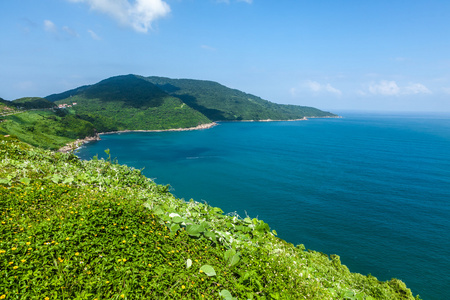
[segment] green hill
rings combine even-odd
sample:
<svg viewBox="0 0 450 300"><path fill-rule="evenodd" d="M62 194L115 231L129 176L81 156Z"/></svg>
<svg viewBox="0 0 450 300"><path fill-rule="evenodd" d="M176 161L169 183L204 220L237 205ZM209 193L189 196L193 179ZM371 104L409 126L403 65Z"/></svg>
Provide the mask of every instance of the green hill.
<svg viewBox="0 0 450 300"><path fill-rule="evenodd" d="M314 299L387 299L415 299L402 281L395 279L385 282L378 281L375 277L352 273L340 261L339 256L325 254L305 249L303 245L294 246L276 237L276 233L261 220L223 214L221 209L193 201L185 202L168 193L168 186L159 186L136 170L108 160L82 161L72 154L50 152L24 144L13 138L0 136L0 271L0 299Z"/></svg>
<svg viewBox="0 0 450 300"><path fill-rule="evenodd" d="M26 97L18 99L17 99L11 102L15 107L22 109L41 109L52 108L56 106L55 104L48 100L44 98L36 97Z"/></svg>
<svg viewBox="0 0 450 300"><path fill-rule="evenodd" d="M332 117L337 115L314 108L294 105L285 105L273 103L256 96L234 89L226 87L216 82L199 80L185 79L172 79L161 77L147 77L146 80L152 82L168 93L181 99L184 103L201 112L210 119L214 121L251 120L279 120L300 119L304 117Z"/></svg>
<svg viewBox="0 0 450 300"><path fill-rule="evenodd" d="M40 110L20 111L12 115L2 116L0 106L0 134L16 136L22 141L34 146L37 146L46 149L56 150L77 139L82 139L89 136L94 136L96 133L94 126L89 122L76 117L75 115L65 110Z"/></svg>
<svg viewBox="0 0 450 300"><path fill-rule="evenodd" d="M160 77L145 77L134 75L124 75L110 78L90 86L83 86L63 93L50 95L45 98L60 104L77 103L75 110L79 116L91 122L101 131L110 131L128 129L164 129L180 127L192 127L213 121L252 120L279 120L300 119L304 117L331 117L336 115L315 108L301 106L276 104L247 93L228 88L216 82L185 79L172 79Z"/></svg>
<svg viewBox="0 0 450 300"><path fill-rule="evenodd" d="M300 119L304 117L332 117L336 115L310 107L276 104L237 90L228 88L215 82L185 79L172 79L160 77L145 77L134 75L124 75L109 78L92 85L83 86L57 94L50 95L44 98L30 97L9 101L0 99L0 133L13 135L32 145L48 149L58 149L75 140L94 135L98 132L107 132L125 130L162 130L195 127L215 121L258 120L283 120Z"/></svg>
<svg viewBox="0 0 450 300"><path fill-rule="evenodd" d="M99 132L123 130L157 130L192 127L211 122L207 117L183 103L180 99L171 96L153 84L136 75L126 75L109 78L91 86L85 86L60 94L51 95L46 98L60 104L72 105L72 109L78 117L92 123Z"/></svg>

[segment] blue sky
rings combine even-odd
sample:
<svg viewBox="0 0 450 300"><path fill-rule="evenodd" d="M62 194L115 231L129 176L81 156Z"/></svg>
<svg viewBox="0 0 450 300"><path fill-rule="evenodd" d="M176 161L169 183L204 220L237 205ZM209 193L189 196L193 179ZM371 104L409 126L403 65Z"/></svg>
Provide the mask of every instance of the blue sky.
<svg viewBox="0 0 450 300"><path fill-rule="evenodd" d="M27 96L45 96L87 84L92 84L115 75L131 74L212 80L277 103L304 105L333 110L450 111L450 1L419 1L381 0L375 1L331 0L327 1L277 0L4 0L0 0L0 97L10 100Z"/></svg>

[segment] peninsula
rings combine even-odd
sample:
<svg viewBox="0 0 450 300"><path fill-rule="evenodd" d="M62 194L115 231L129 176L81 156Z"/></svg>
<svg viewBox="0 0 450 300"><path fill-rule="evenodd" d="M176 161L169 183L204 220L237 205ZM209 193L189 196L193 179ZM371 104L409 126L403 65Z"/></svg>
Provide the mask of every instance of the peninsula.
<svg viewBox="0 0 450 300"><path fill-rule="evenodd" d="M128 131L148 131L202 129L219 121L257 121L280 120L299 120L316 117L337 117L336 115L312 107L277 104L238 90L229 88L212 81L185 79L172 79L161 77L145 77L137 75L122 75L109 78L94 84L80 87L43 98L31 97L8 101L0 99L0 134L7 134L16 136L21 140L35 146L56 150L83 139L97 136L98 131L102 133Z"/></svg>

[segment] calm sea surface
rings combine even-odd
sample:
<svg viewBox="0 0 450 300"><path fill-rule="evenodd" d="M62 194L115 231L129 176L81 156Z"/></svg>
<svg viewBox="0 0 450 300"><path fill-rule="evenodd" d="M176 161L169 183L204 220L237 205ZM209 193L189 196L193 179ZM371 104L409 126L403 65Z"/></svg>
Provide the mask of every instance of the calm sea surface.
<svg viewBox="0 0 450 300"><path fill-rule="evenodd" d="M307 248L330 254L338 254L351 271L372 275L381 280L388 280L393 277L403 280L414 294L420 294L423 299L449 299L450 279L450 115L370 114L342 113L342 119L315 119L293 122L269 122L223 123L211 129L199 131L102 135L102 140L85 146L77 153L82 159L90 159L96 154L105 158L104 150L109 148L120 163L139 168L145 168L143 172L158 183L171 185L173 194L186 200L207 201L210 205L220 207L225 211L262 219L278 232L278 236L294 244L304 244Z"/></svg>

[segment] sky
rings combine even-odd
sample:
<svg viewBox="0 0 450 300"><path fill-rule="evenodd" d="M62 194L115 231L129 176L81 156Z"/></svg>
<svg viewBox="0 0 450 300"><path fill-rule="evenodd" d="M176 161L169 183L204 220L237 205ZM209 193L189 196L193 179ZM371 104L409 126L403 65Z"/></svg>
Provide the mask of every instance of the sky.
<svg viewBox="0 0 450 300"><path fill-rule="evenodd" d="M0 97L9 100L31 96L42 97L100 81L113 76L129 74L211 80L276 103L312 106L329 111L346 110L389 111L450 111L450 1L381 0L373 1L348 0L75 0L0 0Z"/></svg>

